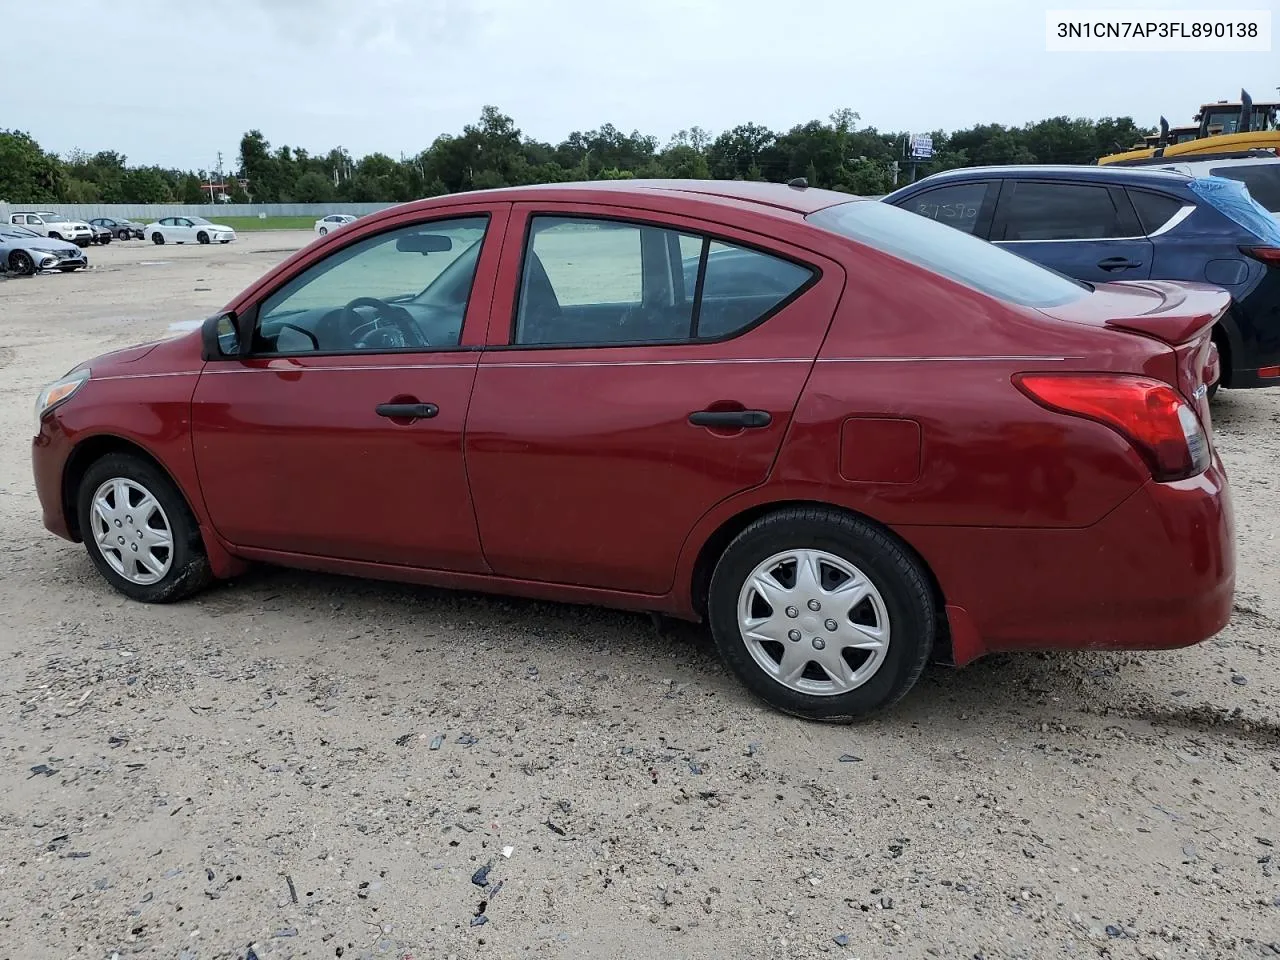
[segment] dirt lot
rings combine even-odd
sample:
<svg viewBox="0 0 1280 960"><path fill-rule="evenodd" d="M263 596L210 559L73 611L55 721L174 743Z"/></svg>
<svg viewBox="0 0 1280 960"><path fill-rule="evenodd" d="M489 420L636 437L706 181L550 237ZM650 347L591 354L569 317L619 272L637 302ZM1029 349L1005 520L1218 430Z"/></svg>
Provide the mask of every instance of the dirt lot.
<svg viewBox="0 0 1280 960"><path fill-rule="evenodd" d="M40 386L97 352L163 335L169 322L201 318L311 235L263 232L217 248L117 244L89 251L95 268L79 275L0 280L0 570L0 958L227 958L260 957L737 957L1262 957L1280 953L1280 392L1221 395L1215 429L1233 481L1241 552L1237 615L1225 634L1195 649L1149 655L1033 655L993 658L962 671L932 669L903 705L871 725L833 729L784 718L754 704L720 668L708 637L696 627L656 628L644 617L263 569L176 607L142 607L109 591L81 549L43 531L28 466L33 401Z"/></svg>

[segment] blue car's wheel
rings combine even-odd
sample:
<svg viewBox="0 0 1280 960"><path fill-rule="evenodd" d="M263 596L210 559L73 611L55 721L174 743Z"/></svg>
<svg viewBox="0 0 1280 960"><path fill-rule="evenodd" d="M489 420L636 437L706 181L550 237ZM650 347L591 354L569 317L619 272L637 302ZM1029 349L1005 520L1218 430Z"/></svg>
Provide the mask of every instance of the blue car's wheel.
<svg viewBox="0 0 1280 960"><path fill-rule="evenodd" d="M32 257L24 251L20 250L13 250L8 259L8 267L10 271L16 274L26 276L33 275L36 271L35 263Z"/></svg>

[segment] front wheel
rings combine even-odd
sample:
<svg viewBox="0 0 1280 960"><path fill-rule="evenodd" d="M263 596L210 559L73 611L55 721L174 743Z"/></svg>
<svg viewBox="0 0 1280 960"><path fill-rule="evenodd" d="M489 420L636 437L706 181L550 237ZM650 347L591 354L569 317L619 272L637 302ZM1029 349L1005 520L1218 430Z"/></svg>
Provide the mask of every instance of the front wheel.
<svg viewBox="0 0 1280 960"><path fill-rule="evenodd" d="M830 508L787 508L754 521L728 545L713 571L708 598L708 615L713 636L723 659L753 693L778 710L808 719L847 722L866 718L896 703L915 685L930 655L938 627L937 608L924 570L910 552L887 532L863 520Z"/></svg>
<svg viewBox="0 0 1280 960"><path fill-rule="evenodd" d="M121 229L117 234L118 239L122 241L126 241L131 239L132 235L130 231L126 229Z"/></svg>
<svg viewBox="0 0 1280 960"><path fill-rule="evenodd" d="M207 232L202 231L197 234L197 239L198 243L202 244L207 244L211 241Z"/></svg>
<svg viewBox="0 0 1280 960"><path fill-rule="evenodd" d="M114 588L135 600L152 603L170 602L182 599L207 585L213 578L196 521L176 485L157 466L133 454L112 453L93 463L86 471L77 494L79 529L93 564Z"/></svg>
<svg viewBox="0 0 1280 960"><path fill-rule="evenodd" d="M165 238L161 232L158 231L152 234L152 240L155 245L163 245L165 242Z"/></svg>
<svg viewBox="0 0 1280 960"><path fill-rule="evenodd" d="M13 250L8 259L8 266L11 272L18 275L25 276L30 276L35 274L36 270L34 259L27 253L21 250Z"/></svg>

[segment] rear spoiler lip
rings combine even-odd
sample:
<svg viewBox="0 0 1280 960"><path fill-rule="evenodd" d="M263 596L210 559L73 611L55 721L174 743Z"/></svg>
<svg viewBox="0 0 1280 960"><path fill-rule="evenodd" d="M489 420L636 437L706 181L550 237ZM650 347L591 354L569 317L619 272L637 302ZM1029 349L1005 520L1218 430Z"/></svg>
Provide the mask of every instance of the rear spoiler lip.
<svg viewBox="0 0 1280 960"><path fill-rule="evenodd" d="M1152 313L1111 318L1103 322L1106 328L1142 335L1176 347L1193 341L1201 336L1229 311L1232 302L1230 294L1221 289L1202 285L1178 284L1176 301L1167 295L1173 292L1166 284L1136 281L1132 285L1158 289L1165 297L1165 307Z"/></svg>
<svg viewBox="0 0 1280 960"><path fill-rule="evenodd" d="M1226 311L1225 307L1219 311L1211 313L1200 313L1189 315L1159 316L1161 315L1107 320L1105 324L1106 328L1142 335L1176 347L1193 341L1201 336L1217 322Z"/></svg>

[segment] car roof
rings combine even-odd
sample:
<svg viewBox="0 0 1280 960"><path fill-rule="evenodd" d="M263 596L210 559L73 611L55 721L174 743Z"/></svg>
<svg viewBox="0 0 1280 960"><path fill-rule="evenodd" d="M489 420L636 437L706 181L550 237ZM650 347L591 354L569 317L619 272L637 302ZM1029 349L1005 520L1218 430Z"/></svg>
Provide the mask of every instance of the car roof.
<svg viewBox="0 0 1280 960"><path fill-rule="evenodd" d="M960 168L932 175L916 183L938 183L953 179L981 179L995 177L1005 179L1067 179L1144 186L1173 188L1187 185L1192 178L1185 174L1166 170L1126 167L1073 165L1043 165L1026 164Z"/></svg>
<svg viewBox="0 0 1280 960"><path fill-rule="evenodd" d="M593 198L616 204L628 197L637 198L660 196L691 195L715 204L766 212L771 210L792 212L803 216L837 204L864 199L851 194L809 187L799 188L776 183L726 180L630 179L529 185L453 194L410 203L405 207L436 206L440 202L462 202L479 195L493 200L528 201L539 197L590 202Z"/></svg>
<svg viewBox="0 0 1280 960"><path fill-rule="evenodd" d="M1215 159L1176 159L1166 161L1167 165L1185 166L1197 169L1204 168L1213 168L1227 166L1244 166L1280 164L1280 157L1273 155L1266 156L1226 157Z"/></svg>

